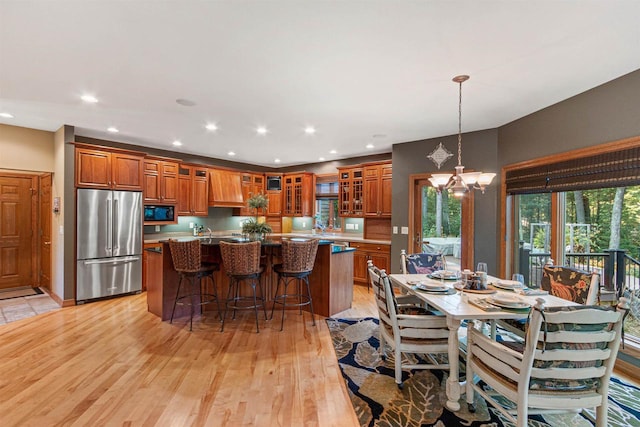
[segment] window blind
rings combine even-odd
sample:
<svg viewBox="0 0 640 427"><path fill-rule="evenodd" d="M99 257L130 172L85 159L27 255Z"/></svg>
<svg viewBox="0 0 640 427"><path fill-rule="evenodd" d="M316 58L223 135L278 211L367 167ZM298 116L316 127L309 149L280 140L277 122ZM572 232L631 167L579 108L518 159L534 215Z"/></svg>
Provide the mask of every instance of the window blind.
<svg viewBox="0 0 640 427"><path fill-rule="evenodd" d="M636 185L640 185L640 146L631 148L553 162L548 164L516 169L506 172L505 181L508 194L526 194L548 192L556 192Z"/></svg>

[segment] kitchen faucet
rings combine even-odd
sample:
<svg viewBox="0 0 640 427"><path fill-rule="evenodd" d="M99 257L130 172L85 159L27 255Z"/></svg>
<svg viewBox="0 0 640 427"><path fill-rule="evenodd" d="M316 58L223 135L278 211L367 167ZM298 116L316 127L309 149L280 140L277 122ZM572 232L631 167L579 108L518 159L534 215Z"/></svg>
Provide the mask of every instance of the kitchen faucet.
<svg viewBox="0 0 640 427"><path fill-rule="evenodd" d="M212 229L208 227L207 228L208 233L210 239L211 237L212 239Z"/></svg>
<svg viewBox="0 0 640 427"><path fill-rule="evenodd" d="M314 227L319 229L321 230L321 234L324 235L325 233L326 226L325 226L318 220L316 220L316 223Z"/></svg>

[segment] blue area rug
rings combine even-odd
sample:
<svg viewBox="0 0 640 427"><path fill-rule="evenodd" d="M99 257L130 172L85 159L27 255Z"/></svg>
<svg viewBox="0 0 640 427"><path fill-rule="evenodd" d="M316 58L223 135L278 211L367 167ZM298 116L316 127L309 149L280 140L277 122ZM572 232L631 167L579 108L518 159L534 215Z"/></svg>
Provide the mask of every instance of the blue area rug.
<svg viewBox="0 0 640 427"><path fill-rule="evenodd" d="M362 426L411 426L420 427L429 426L448 427L513 426L513 424L476 394L476 413L469 413L463 396L461 400L461 410L456 412L449 411L445 405L446 400L445 387L448 372L437 370L415 370L403 372L404 388L400 391L395 383L393 353L388 350L386 360L382 360L378 353L378 318L358 319L327 319L337 357L348 388L353 406ZM609 395L609 426L629 426L640 427L640 389L613 377ZM540 427L574 426L579 427L589 427L593 425L588 419L579 414L529 416L529 426ZM595 417L594 411L588 410L589 414Z"/></svg>

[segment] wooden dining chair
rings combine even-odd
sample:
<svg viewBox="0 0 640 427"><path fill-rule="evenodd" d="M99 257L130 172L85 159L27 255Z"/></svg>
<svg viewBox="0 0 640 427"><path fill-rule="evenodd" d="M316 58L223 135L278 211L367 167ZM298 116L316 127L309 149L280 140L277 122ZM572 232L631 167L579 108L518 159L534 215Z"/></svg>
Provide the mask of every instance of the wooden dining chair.
<svg viewBox="0 0 640 427"><path fill-rule="evenodd" d="M548 291L551 295L583 305L592 305L596 304L598 300L600 276L597 272L590 273L573 268L564 266L544 266L541 284L541 289ZM517 319L501 320L497 321L497 326L522 337L525 335L525 329L527 324L526 319Z"/></svg>
<svg viewBox="0 0 640 427"><path fill-rule="evenodd" d="M425 304L423 300L414 295L409 294L405 292L398 295L398 289L394 288L394 292L398 306L402 309L404 306L408 309L417 310L417 308L425 308ZM368 283L372 289L376 290L381 282L380 274L381 269L374 265L372 260L367 260L368 278L369 278Z"/></svg>
<svg viewBox="0 0 640 427"><path fill-rule="evenodd" d="M405 249L401 249L401 266L403 274L429 274L439 270L446 270L446 258L440 253L423 253L407 254Z"/></svg>
<svg viewBox="0 0 640 427"><path fill-rule="evenodd" d="M419 306L410 307L406 305L400 308L389 279L385 271L376 269L375 273L380 277L373 287L379 316L380 345L379 350L384 359L386 352L385 344L389 345L394 351L395 382L401 390L403 384L402 369L449 369L449 361L443 362L435 356L448 354L448 341L449 331L447 325L446 317L432 313Z"/></svg>
<svg viewBox="0 0 640 427"><path fill-rule="evenodd" d="M532 312L530 323L524 343L510 343L498 342L485 335L479 327L469 327L467 335L467 369L466 398L470 411L474 411L474 392L479 393L487 401L518 427L526 427L528 415L536 413L576 411L596 407L596 427L607 427L608 392L609 383L621 340L622 318L628 307L626 299L622 299L617 308L597 306L544 307L544 300L539 298ZM494 395L502 395L515 404L515 407L504 406ZM480 379L484 384L476 382L471 379ZM489 392L486 386L494 391Z"/></svg>
<svg viewBox="0 0 640 427"><path fill-rule="evenodd" d="M596 304L598 298L600 279L600 275L595 272L591 273L565 266L551 266L545 265L543 268L543 274L541 282L541 289L549 291L550 294L579 304L590 305Z"/></svg>

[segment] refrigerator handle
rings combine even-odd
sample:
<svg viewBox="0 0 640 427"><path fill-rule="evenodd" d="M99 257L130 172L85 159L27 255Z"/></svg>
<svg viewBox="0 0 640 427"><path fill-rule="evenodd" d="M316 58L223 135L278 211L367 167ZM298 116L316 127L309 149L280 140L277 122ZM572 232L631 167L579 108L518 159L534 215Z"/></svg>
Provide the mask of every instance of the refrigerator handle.
<svg viewBox="0 0 640 427"><path fill-rule="evenodd" d="M140 260L140 256L130 256L132 257L116 258L107 259L91 260L83 260L84 265L107 264L119 264L135 262Z"/></svg>
<svg viewBox="0 0 640 427"><path fill-rule="evenodd" d="M113 204L113 208L112 213L113 211L112 226L112 245L113 245L112 249L115 254L119 249L119 242L118 235L119 231L117 227L118 223L118 199L114 197Z"/></svg>
<svg viewBox="0 0 640 427"><path fill-rule="evenodd" d="M107 238L106 249L108 256L112 255L113 228L112 205L112 201L110 198L107 202L107 221L106 228L107 226L106 234Z"/></svg>

